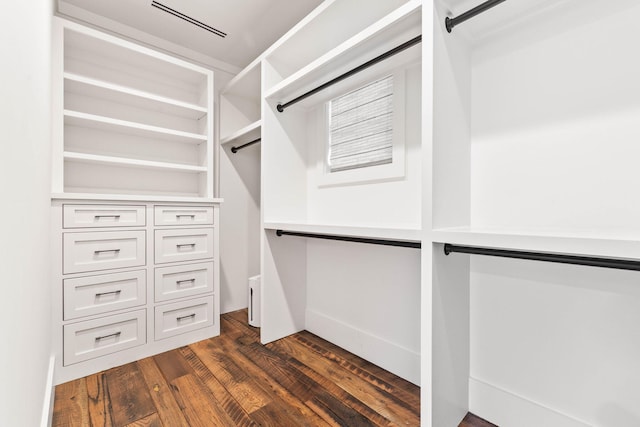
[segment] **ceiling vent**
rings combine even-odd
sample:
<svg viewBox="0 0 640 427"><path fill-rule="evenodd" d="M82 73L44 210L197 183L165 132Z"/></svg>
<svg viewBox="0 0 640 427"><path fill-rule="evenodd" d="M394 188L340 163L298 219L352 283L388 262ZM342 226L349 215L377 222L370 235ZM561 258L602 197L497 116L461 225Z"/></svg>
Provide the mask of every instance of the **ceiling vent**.
<svg viewBox="0 0 640 427"><path fill-rule="evenodd" d="M193 18L175 10L154 0L153 0L151 5L159 9L177 17L212 33L223 38L227 37L227 33L221 31L215 28L201 22Z"/></svg>

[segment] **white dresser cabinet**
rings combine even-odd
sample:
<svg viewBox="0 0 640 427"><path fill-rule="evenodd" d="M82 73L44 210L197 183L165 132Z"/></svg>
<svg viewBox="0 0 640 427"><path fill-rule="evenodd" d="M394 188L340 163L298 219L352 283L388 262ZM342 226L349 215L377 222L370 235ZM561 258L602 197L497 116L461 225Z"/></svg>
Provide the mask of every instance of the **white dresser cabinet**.
<svg viewBox="0 0 640 427"><path fill-rule="evenodd" d="M177 201L172 205L166 197L159 201L107 200L102 197L98 199L55 199L52 203L54 262L54 318L53 331L56 354L56 383L60 383L162 352L219 334L218 223L218 206L216 202Z"/></svg>
<svg viewBox="0 0 640 427"><path fill-rule="evenodd" d="M52 328L56 364L54 379L57 384L214 336L219 334L219 283L218 276L219 204L222 200L214 197L215 177L213 71L63 19L54 18L53 96L52 179L52 254L53 319Z"/></svg>

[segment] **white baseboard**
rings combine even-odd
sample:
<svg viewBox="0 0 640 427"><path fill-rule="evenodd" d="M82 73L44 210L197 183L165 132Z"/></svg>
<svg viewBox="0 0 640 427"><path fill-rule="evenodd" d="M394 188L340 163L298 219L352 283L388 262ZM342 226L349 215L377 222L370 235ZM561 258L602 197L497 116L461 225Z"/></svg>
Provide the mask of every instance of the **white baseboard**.
<svg viewBox="0 0 640 427"><path fill-rule="evenodd" d="M398 376L420 386L420 354L342 322L312 310L307 310L305 329L389 371Z"/></svg>
<svg viewBox="0 0 640 427"><path fill-rule="evenodd" d="M593 427L592 425L551 408L477 379L469 378L469 411L499 426L518 427L538 427L543 426L566 427Z"/></svg>
<svg viewBox="0 0 640 427"><path fill-rule="evenodd" d="M51 427L52 424L54 400L55 396L55 388L53 378L54 378L55 360L55 356L51 354L47 375L47 380L45 389L45 393L43 399L43 404L41 422L41 427Z"/></svg>

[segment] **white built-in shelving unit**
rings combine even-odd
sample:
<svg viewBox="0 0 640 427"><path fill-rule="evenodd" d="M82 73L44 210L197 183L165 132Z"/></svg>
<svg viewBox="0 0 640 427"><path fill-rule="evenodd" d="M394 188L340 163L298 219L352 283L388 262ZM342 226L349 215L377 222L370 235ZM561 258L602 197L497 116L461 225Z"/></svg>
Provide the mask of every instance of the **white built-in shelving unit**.
<svg viewBox="0 0 640 427"><path fill-rule="evenodd" d="M220 330L219 198L215 198L213 71L74 23L54 18L52 178L52 338L55 360L54 383L61 383L218 335Z"/></svg>
<svg viewBox="0 0 640 427"><path fill-rule="evenodd" d="M443 243L490 249L640 261L639 202L632 187L640 178L636 164L640 126L633 116L640 106L640 87L635 76L640 72L640 61L631 52L640 33L636 24L640 11L636 2L566 1L504 2L447 33L444 18L458 16L482 1L426 1L423 13L423 38L433 42L423 47L424 83L424 103L433 105L433 116L425 118L423 127L426 173L423 254L422 393L423 426L455 426L468 410L498 425L610 426L640 423L635 383L640 380L638 330L640 299L638 272L455 253L445 256Z"/></svg>
<svg viewBox="0 0 640 427"><path fill-rule="evenodd" d="M214 199L213 75L211 71L163 54L69 22L57 21L55 44L62 54L54 63L54 81L62 87L54 95L54 115L59 118L54 129L53 154L53 194L126 194L204 198Z"/></svg>

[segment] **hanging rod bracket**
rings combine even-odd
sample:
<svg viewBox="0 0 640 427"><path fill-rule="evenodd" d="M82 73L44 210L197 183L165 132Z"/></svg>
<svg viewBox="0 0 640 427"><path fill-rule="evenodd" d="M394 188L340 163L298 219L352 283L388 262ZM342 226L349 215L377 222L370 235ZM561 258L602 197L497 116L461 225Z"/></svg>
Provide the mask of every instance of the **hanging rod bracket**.
<svg viewBox="0 0 640 427"><path fill-rule="evenodd" d="M235 154L236 153L240 150L261 141L261 138L258 138L254 140L246 143L239 146L232 146L231 148L231 152Z"/></svg>
<svg viewBox="0 0 640 427"><path fill-rule="evenodd" d="M507 0L488 0L481 4L456 17L452 18L448 17L445 18L445 27L448 33L451 33L454 27L484 12Z"/></svg>

